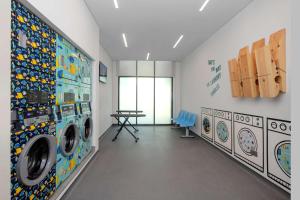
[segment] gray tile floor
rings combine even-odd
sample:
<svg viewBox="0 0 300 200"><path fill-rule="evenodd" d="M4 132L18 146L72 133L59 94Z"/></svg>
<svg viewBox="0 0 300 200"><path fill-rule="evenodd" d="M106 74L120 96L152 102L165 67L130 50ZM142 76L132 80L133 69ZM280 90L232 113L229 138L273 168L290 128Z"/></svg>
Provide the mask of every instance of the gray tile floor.
<svg viewBox="0 0 300 200"><path fill-rule="evenodd" d="M116 127L110 129L108 133L100 144L100 151L69 190L63 199L68 200L285 200L290 199L289 195L247 169L201 139L182 139L179 137L185 131L161 126L163 127L139 127L140 131L140 141L136 144L129 134L123 132L115 143L111 142L115 132Z"/></svg>

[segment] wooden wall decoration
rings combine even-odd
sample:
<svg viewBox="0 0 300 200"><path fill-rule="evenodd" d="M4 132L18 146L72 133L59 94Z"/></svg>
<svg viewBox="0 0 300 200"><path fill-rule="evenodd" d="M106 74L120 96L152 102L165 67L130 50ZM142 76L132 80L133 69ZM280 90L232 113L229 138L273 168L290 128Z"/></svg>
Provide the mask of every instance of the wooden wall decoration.
<svg viewBox="0 0 300 200"><path fill-rule="evenodd" d="M232 94L233 97L246 97L255 98L259 96L263 98L275 98L282 92L286 92L286 30L284 29L274 33L270 37L268 46L266 43L264 38L253 43L251 54L248 46L241 49L238 56L238 59L233 59L228 62L231 82Z"/></svg>
<svg viewBox="0 0 300 200"><path fill-rule="evenodd" d="M253 98L258 97L259 93L257 82L257 70L254 64L253 58L250 53L249 48L248 46L240 50L239 55L238 62L239 60L239 66L241 71L241 75L243 90L244 97L248 97Z"/></svg>
<svg viewBox="0 0 300 200"><path fill-rule="evenodd" d="M238 59L233 59L228 62L229 66L230 76L231 82L232 96L235 97L240 97L244 96L243 93L243 88L242 83L241 74L238 61L236 60Z"/></svg>

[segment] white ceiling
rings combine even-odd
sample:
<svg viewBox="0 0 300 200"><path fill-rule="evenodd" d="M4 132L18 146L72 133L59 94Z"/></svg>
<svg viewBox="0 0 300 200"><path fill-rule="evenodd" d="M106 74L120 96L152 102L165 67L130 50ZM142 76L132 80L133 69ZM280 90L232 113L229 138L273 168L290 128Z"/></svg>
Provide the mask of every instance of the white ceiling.
<svg viewBox="0 0 300 200"><path fill-rule="evenodd" d="M115 9L113 0L85 0L100 27L101 35L101 44L108 52L114 60L146 60L147 52L151 52L150 60L181 60L205 41L214 33L240 11L249 4L253 0L211 0L203 12L199 13L199 9L205 0L118 0L119 5L119 9ZM175 50L173 46L181 34L184 34L184 38ZM122 33L126 33L129 48L125 48L122 37Z"/></svg>

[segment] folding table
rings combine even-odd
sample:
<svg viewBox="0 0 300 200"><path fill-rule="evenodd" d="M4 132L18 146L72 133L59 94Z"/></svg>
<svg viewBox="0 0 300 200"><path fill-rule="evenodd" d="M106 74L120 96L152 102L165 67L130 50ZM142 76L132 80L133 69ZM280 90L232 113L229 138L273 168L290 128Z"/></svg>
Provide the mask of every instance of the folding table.
<svg viewBox="0 0 300 200"><path fill-rule="evenodd" d="M111 117L114 117L121 125L116 135L113 139L112 141L115 141L118 137L118 136L124 127L132 136L133 138L134 136L135 142L138 142L139 138L134 135L134 133L132 133L126 126L127 121L128 123L129 118L134 117L132 118L142 117L146 117L146 115L144 114L131 114L127 113L129 114L111 114ZM120 118L124 118L124 121L122 122L121 123ZM132 124L131 126L133 127Z"/></svg>
<svg viewBox="0 0 300 200"><path fill-rule="evenodd" d="M135 113L135 114L139 114L143 113L143 111L129 110L117 110L116 112L119 114L128 114L126 113L130 114ZM127 123L136 131L134 132L138 132L139 131L136 127L132 125L130 121L128 119ZM123 124L119 121L118 119L119 124Z"/></svg>

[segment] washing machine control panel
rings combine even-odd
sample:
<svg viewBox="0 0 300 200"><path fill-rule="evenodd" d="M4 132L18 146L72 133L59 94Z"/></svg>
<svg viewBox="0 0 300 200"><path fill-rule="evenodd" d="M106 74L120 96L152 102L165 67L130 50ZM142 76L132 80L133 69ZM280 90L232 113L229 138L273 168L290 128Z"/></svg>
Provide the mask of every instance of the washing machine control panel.
<svg viewBox="0 0 300 200"><path fill-rule="evenodd" d="M88 94L84 93L82 96L83 101L89 101L90 99L90 94Z"/></svg>
<svg viewBox="0 0 300 200"><path fill-rule="evenodd" d="M204 114L212 116L213 114L213 110L208 108L201 108L201 113Z"/></svg>
<svg viewBox="0 0 300 200"><path fill-rule="evenodd" d="M214 110L214 117L217 117L222 119L229 120L231 121L232 119L232 114L231 112L216 110Z"/></svg>
<svg viewBox="0 0 300 200"><path fill-rule="evenodd" d="M64 105L58 106L57 111L58 111L57 114L59 120L61 120L63 116L64 117L73 116L77 115L76 106L75 104L71 104L67 105Z"/></svg>
<svg viewBox="0 0 300 200"><path fill-rule="evenodd" d="M38 103L43 104L47 104L48 102L48 100L49 92L37 91L28 91L27 93L28 99L28 103L31 104L36 104Z"/></svg>
<svg viewBox="0 0 300 200"><path fill-rule="evenodd" d="M262 117L258 117L244 114L235 113L234 116L234 122L236 122L252 126L259 127L263 127L263 119Z"/></svg>
<svg viewBox="0 0 300 200"><path fill-rule="evenodd" d="M21 108L13 110L11 114L11 118L12 130L14 131L23 130L33 125L36 126L40 125L42 123L46 123L54 121L53 109L50 107L42 107L38 108L33 107L29 108Z"/></svg>
<svg viewBox="0 0 300 200"><path fill-rule="evenodd" d="M273 119L268 119L268 129L269 131L273 131L281 133L288 135L291 135L291 123L286 121L281 121Z"/></svg>
<svg viewBox="0 0 300 200"><path fill-rule="evenodd" d="M64 102L75 102L75 94L71 92L64 92Z"/></svg>
<svg viewBox="0 0 300 200"><path fill-rule="evenodd" d="M86 103L81 103L80 110L81 108L81 114L84 114L92 112L91 111L91 106L90 102L84 102Z"/></svg>
<svg viewBox="0 0 300 200"><path fill-rule="evenodd" d="M21 67L17 66L12 66L11 83L11 101L12 109L22 107L24 108L34 106L38 107L43 106L50 106L55 104L55 76L26 68Z"/></svg>

